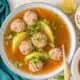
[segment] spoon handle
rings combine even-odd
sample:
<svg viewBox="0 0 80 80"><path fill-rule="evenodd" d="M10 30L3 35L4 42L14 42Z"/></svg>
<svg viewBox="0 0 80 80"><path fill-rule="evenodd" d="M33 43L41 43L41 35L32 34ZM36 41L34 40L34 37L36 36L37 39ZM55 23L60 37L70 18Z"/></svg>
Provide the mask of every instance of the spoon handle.
<svg viewBox="0 0 80 80"><path fill-rule="evenodd" d="M64 64L64 80L70 80L70 73L71 75L70 71L69 66L67 62L65 52L64 45L62 45L63 58Z"/></svg>

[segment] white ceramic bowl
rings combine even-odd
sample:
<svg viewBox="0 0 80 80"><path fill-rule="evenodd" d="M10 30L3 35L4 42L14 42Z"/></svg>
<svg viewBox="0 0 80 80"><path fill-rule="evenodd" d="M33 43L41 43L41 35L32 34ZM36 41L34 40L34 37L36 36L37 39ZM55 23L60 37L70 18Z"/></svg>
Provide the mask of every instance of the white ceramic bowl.
<svg viewBox="0 0 80 80"><path fill-rule="evenodd" d="M25 73L15 68L8 59L6 54L4 50L4 46L3 42L4 38L4 32L6 28L6 26L9 22L16 14L17 13L29 8L33 7L37 7L46 8L56 13L57 14L63 19L67 26L68 32L69 30L70 38L70 46L71 44L68 58L68 62L72 61L71 60L76 47L76 38L74 28L72 24L66 15L58 9L51 5L46 3L28 3L30 4L26 4L21 6L12 12L7 18L4 22L1 29L0 38L0 49L2 58L7 67L12 71L17 74L23 77L28 78L35 80L41 80L46 79L53 76L58 75L62 70L63 72L63 65L55 71L53 71L47 74L37 75L38 76L27 73Z"/></svg>
<svg viewBox="0 0 80 80"><path fill-rule="evenodd" d="M72 78L72 80L80 80L80 74L78 70L78 68L80 57L80 48L78 48L73 58L71 66Z"/></svg>

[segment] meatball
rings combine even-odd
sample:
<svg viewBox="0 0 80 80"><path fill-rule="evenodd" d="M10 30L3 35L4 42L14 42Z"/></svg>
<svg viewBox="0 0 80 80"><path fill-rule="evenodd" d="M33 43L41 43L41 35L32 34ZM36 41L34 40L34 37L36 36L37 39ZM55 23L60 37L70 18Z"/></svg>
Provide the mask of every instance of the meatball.
<svg viewBox="0 0 80 80"><path fill-rule="evenodd" d="M23 21L20 19L17 19L13 20L13 21L10 26L10 29L14 32L20 32L24 31L25 27L25 25L24 21Z"/></svg>
<svg viewBox="0 0 80 80"><path fill-rule="evenodd" d="M19 47L20 52L24 55L25 55L32 51L33 49L33 45L32 47L31 41L22 41Z"/></svg>
<svg viewBox="0 0 80 80"><path fill-rule="evenodd" d="M42 47L46 46L47 42L47 38L45 34L38 32L40 33L36 33L32 35L31 39L34 46L38 48L44 48Z"/></svg>
<svg viewBox="0 0 80 80"><path fill-rule="evenodd" d="M50 58L54 60L59 61L63 58L63 54L61 49L57 48L53 48L55 49L51 49L49 52Z"/></svg>
<svg viewBox="0 0 80 80"><path fill-rule="evenodd" d="M23 18L26 24L31 25L35 23L37 21L38 17L36 13L32 11L28 11L24 14Z"/></svg>
<svg viewBox="0 0 80 80"><path fill-rule="evenodd" d="M28 67L29 65L29 70L33 72L37 72L41 70L43 67L43 62L41 61L35 61L37 60L33 61L35 60L31 60L30 59L29 63Z"/></svg>

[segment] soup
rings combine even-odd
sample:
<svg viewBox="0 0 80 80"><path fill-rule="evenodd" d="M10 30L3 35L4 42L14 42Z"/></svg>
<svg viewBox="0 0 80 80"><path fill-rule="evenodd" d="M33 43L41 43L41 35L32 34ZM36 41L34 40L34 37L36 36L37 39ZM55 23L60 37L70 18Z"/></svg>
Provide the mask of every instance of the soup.
<svg viewBox="0 0 80 80"><path fill-rule="evenodd" d="M68 55L70 48L70 38L68 30L66 26L67 26L63 20L62 20L60 16L49 10L41 8L31 8L16 14L13 18L8 24L4 34L4 47L9 60L10 60L13 65L20 70L24 72L36 75L41 74L46 74L52 71L54 71L58 69L62 64L63 62L63 57L62 46L63 44L65 48L65 52L66 56Z"/></svg>

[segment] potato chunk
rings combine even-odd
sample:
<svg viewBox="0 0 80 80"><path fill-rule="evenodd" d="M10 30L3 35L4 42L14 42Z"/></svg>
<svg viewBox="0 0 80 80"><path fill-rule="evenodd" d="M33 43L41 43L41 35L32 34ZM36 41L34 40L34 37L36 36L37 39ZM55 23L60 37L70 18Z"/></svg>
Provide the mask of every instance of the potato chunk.
<svg viewBox="0 0 80 80"><path fill-rule="evenodd" d="M19 33L13 38L12 43L12 48L13 54L19 46L20 44L27 36L26 32L22 32L20 33Z"/></svg>
<svg viewBox="0 0 80 80"><path fill-rule="evenodd" d="M44 32L48 37L51 42L54 43L54 36L50 27L45 21L39 21L38 23L41 27Z"/></svg>

